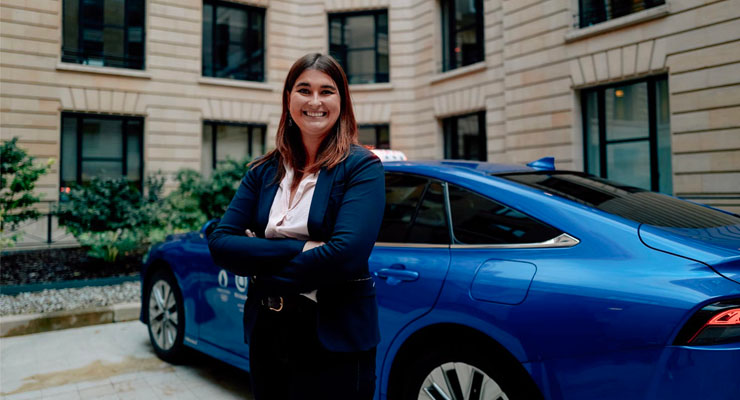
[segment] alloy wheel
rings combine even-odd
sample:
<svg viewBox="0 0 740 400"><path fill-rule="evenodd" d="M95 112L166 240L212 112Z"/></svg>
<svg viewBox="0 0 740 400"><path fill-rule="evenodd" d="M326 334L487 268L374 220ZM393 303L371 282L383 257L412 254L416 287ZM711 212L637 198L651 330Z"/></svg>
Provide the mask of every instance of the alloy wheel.
<svg viewBox="0 0 740 400"><path fill-rule="evenodd" d="M424 380L418 394L418 400L508 400L508 398L497 383L483 371L469 364L461 362L448 362L433 369Z"/></svg>
<svg viewBox="0 0 740 400"><path fill-rule="evenodd" d="M159 348L166 351L171 349L174 345L177 338L179 321L178 316L177 302L173 291L169 284L163 280L159 280L151 288L149 299L149 328L156 343Z"/></svg>

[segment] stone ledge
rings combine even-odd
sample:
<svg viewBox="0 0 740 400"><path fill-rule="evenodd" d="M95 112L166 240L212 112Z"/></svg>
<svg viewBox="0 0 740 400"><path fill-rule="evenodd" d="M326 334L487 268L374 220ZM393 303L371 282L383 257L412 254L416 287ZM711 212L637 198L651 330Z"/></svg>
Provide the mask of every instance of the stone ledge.
<svg viewBox="0 0 740 400"><path fill-rule="evenodd" d="M126 303L97 308L33 314L25 314L0 317L0 337L9 337L85 326L134 320L139 318L140 304L136 303Z"/></svg>

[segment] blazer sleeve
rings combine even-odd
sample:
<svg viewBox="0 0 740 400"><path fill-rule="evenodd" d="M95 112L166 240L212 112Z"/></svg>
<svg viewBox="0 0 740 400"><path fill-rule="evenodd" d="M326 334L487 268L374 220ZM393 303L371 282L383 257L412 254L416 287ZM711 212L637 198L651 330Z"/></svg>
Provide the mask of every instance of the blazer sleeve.
<svg viewBox="0 0 740 400"><path fill-rule="evenodd" d="M383 167L379 159L369 152L351 171L346 185L348 185L338 210L333 232L329 240L323 245L297 255L282 268L268 279L271 286L302 291L316 289L320 287L332 285L367 276L367 261L373 248L379 232L385 207L385 184Z"/></svg>
<svg viewBox="0 0 740 400"><path fill-rule="evenodd" d="M274 271L277 266L283 265L294 257L302 252L305 241L293 239L268 239L257 237L247 237L245 231L248 227L254 231L256 210L263 181L256 167L249 170L245 175L240 184L235 195L216 229L209 235L208 242L211 255L216 264L237 275L248 276L260 274L270 271Z"/></svg>

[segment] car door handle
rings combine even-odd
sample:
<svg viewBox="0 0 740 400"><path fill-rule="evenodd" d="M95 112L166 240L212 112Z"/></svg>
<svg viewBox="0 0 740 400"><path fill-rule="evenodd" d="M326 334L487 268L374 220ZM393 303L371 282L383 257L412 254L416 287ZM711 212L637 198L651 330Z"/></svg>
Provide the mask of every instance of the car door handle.
<svg viewBox="0 0 740 400"><path fill-rule="evenodd" d="M406 270L404 265L399 264L395 264L388 268L383 268L373 273L375 276L385 280L390 285L396 285L402 282L409 282L417 280L419 276L419 273L415 271Z"/></svg>

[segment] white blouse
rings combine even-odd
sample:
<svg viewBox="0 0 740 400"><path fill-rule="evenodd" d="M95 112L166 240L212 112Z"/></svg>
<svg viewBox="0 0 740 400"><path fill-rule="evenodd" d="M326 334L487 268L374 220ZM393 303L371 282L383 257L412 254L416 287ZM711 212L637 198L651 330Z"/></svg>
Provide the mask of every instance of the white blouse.
<svg viewBox="0 0 740 400"><path fill-rule="evenodd" d="M294 172L290 166L285 165L286 172L280 184L270 209L269 217L265 232L265 238L292 238L300 240L309 240L307 223L313 195L319 172L303 176L296 190L291 204L290 197L290 187L293 180ZM302 294L316 302L316 290Z"/></svg>

